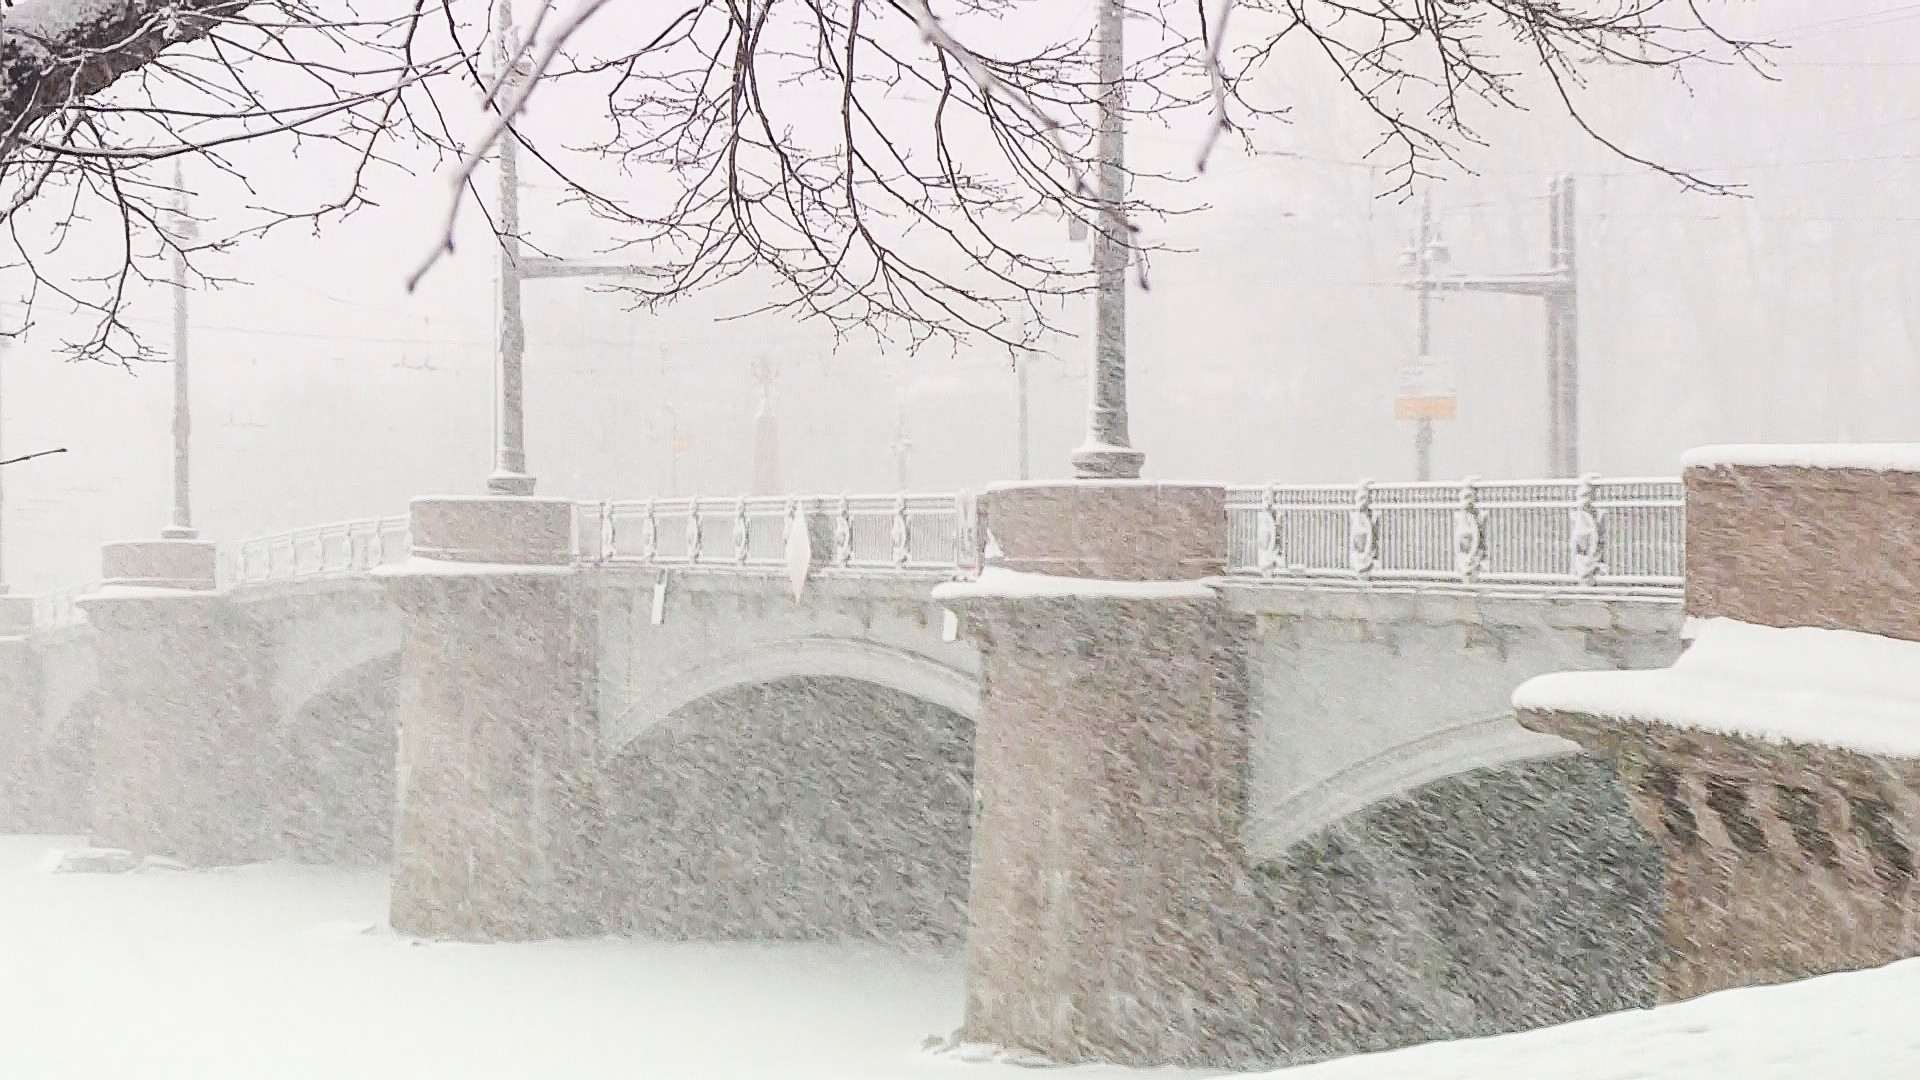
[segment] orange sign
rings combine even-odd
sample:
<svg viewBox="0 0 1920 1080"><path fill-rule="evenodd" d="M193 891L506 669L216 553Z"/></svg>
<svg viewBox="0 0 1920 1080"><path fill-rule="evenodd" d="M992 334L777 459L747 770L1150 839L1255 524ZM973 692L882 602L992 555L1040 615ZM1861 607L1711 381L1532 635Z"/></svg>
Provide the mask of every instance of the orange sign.
<svg viewBox="0 0 1920 1080"><path fill-rule="evenodd" d="M1417 356L1402 365L1399 378L1400 384L1395 404L1395 417L1401 420L1452 420L1456 418L1457 401L1454 367L1450 361L1429 356Z"/></svg>

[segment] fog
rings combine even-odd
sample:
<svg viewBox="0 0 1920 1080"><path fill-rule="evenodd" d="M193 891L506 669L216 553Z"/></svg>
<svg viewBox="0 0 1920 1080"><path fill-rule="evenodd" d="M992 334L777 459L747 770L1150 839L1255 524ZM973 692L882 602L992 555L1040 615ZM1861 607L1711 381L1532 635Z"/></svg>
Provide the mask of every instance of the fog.
<svg viewBox="0 0 1920 1080"><path fill-rule="evenodd" d="M1126 292L1127 411L1150 485L1073 483L1095 379L1095 295L1047 295L999 329L834 325L766 307L792 295L764 266L645 306L611 273L523 281L526 464L541 499L487 498L503 432L498 165L454 185L456 154L400 141L365 172L364 207L198 252L187 288L138 276L111 306L151 356L71 358L98 318L33 280L87 283L121 257L118 219L40 197L13 211L45 262L1 268L0 432L4 473L0 485L0 593L88 592L0 635L0 1020L0 1076L448 1075L907 1076L1081 1063L1092 1078L1282 1069L1289 1078L1624 1076L1812 1075L1827 1066L1816 1023L1847 1023L1855 1077L1891 1080L1920 1066L1908 1018L1920 952L1913 919L1920 709L1895 673L1914 660L1912 437L1920 353L1920 4L1806 0L1715 10L1729 32L1778 42L1770 64L1600 65L1560 90L1511 49L1511 101L1462 105L1473 134L1411 172L1321 50L1295 37L1238 87L1285 109L1209 143L1206 80L1167 84L1192 100L1125 131L1138 245ZM563 81L532 96L517 198L528 252L584 265L644 262L687 236L636 247L541 161L643 202L680 193L659 164L591 150L617 124L604 95ZM321 140L257 140L183 157L189 209L212 235L255 229L278 201L320 203L352 189L356 152ZM1434 291L1424 329L1411 274L1424 209L1441 277L1521 279L1555 270L1550 184L1571 184L1579 467L1553 469L1548 303L1513 291ZM885 8L899 50L926 49L912 12L1002 45L1093 22L1099 3L901 4ZM175 304L187 310L192 524L207 545L154 545L175 507ZM1422 334L1451 373L1455 412L1432 422L1430 480L1421 487L1416 425L1395 415ZM1052 212L1001 224L1040 256L1084 267L1095 249ZM1672 681L1606 684L1611 711L1523 691L1571 671ZM656 4L601 11L581 54L654 32ZM817 86L786 85L803 140L855 114ZM477 99L427 123L464 147L487 118ZM1143 15L1127 28L1135 58L1176 34ZM782 63L826 70L808 42L783 42ZM868 122L924 115L906 89ZM460 0L457 31L479 34L488 12Z"/></svg>

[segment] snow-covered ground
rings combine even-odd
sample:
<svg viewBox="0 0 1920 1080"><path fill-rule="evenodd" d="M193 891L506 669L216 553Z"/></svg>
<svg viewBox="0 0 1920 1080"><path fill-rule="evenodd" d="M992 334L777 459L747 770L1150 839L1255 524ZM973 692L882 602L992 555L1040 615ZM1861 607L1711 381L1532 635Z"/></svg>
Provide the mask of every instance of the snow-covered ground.
<svg viewBox="0 0 1920 1080"><path fill-rule="evenodd" d="M1033 1077L1028 1067L923 1051L924 1039L952 1031L959 1018L961 982L957 964L846 948L667 945L605 941L501 946L421 945L383 930L384 881L379 875L281 866L192 873L153 869L127 874L53 874L53 861L70 840L0 836L0 1078L7 1080L260 1080L399 1080L639 1077L654 1080L835 1080ZM1288 1080L1908 1080L1920 1074L1920 961L1781 988L1735 992L1679 1006L1498 1039L1430 1046L1286 1071ZM1075 1078L1182 1075L1080 1067L1062 1073Z"/></svg>

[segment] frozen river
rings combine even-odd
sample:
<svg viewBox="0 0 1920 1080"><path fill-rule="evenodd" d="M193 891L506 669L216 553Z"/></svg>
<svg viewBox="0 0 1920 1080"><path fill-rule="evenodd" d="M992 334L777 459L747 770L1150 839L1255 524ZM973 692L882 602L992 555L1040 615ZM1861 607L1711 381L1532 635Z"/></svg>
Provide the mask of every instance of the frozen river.
<svg viewBox="0 0 1920 1080"><path fill-rule="evenodd" d="M672 945L617 941L481 946L413 944L383 929L385 881L382 875L276 865L193 873L152 869L120 875L53 874L52 863L71 840L0 836L0 1076L8 1080L304 1080L308 1079L505 1080L634 1077L650 1080L834 1080L1033 1077L1031 1068L923 1051L928 1036L946 1036L960 1020L961 972L956 961L831 946ZM1782 988L1739 992L1680 1006L1499 1039L1436 1046L1288 1071L1287 1080L1797 1080L1832 1075L1857 1080L1907 1080L1920 1075L1920 963ZM1177 1076L1080 1067L1061 1073L1073 1078Z"/></svg>

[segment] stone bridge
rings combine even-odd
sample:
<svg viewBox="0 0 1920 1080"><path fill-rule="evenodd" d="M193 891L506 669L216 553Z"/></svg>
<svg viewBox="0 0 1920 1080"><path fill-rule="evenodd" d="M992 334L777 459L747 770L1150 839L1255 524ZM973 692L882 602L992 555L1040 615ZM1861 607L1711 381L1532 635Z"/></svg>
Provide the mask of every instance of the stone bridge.
<svg viewBox="0 0 1920 1080"><path fill-rule="evenodd" d="M969 496L690 499L589 503L520 498L416 500L410 517L334 525L245 542L230 554L187 540L113 545L103 555L103 584L12 612L0 772L6 828L90 831L97 842L204 864L272 857L393 863L395 926L426 935L487 939L619 931L690 937L858 936L968 949L971 1024L1063 1057L1084 1045L1144 1061L1221 1059L1191 1042L1213 1028L1247 1060L1284 1060L1548 1022L1649 1001L1659 855L1635 833L1612 771L1514 723L1509 698L1520 682L1551 671L1665 666L1679 652L1682 507L1678 480L1222 488L1021 485ZM1104 939L1083 925L1113 903L1115 866L1160 866L1137 896L1194 872L1180 845L1196 837L1227 852L1241 912L1213 955L1159 956L1150 974L1089 957ZM1119 1032L1157 980L1220 981L1222 963L1291 990L1254 1011L1295 1018L1236 1035L1211 997L1152 1047ZM1109 988L1069 1028L1030 1010L1067 986ZM1063 954L1053 985L1011 971L1010 948ZM1032 804L1032 785L1072 785L1117 802ZM1194 915L1189 897L1167 898L1157 928ZM1061 822L1108 821L1092 834Z"/></svg>

